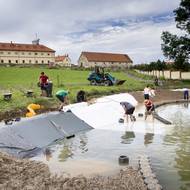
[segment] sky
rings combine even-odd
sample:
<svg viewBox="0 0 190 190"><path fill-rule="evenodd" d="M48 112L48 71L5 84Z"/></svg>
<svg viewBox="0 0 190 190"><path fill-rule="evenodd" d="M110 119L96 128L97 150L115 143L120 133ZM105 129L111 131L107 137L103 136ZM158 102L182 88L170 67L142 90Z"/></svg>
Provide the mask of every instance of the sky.
<svg viewBox="0 0 190 190"><path fill-rule="evenodd" d="M169 31L175 34L181 34L175 24L173 10L179 7L180 0L0 0L0 42L31 43L36 37L40 39L40 43L49 47L55 50L57 55L62 55L69 54L73 64L76 64L81 52L86 51L128 54L135 64L146 63L160 59L166 61L161 50L161 35L163 31Z"/></svg>

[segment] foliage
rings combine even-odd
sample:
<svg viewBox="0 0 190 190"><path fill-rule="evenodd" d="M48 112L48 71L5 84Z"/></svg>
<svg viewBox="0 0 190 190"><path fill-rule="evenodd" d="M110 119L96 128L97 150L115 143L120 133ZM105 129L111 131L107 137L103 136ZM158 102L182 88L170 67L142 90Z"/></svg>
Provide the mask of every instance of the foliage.
<svg viewBox="0 0 190 190"><path fill-rule="evenodd" d="M171 34L170 32L166 31L163 32L161 38L163 42L161 45L162 50L165 56L173 60L174 60L174 68L180 70L186 71L189 69L190 49L190 1L188 0L181 0L180 7L175 10L174 11L176 24L177 28L178 28L185 31L187 33L182 36L179 36Z"/></svg>
<svg viewBox="0 0 190 190"><path fill-rule="evenodd" d="M158 71L166 70L167 68L166 63L164 61L158 60L156 62L152 62L148 64L143 64L135 65L133 68L144 71L145 71L160 70Z"/></svg>
<svg viewBox="0 0 190 190"><path fill-rule="evenodd" d="M188 34L190 34L190 1L188 0L181 0L180 7L175 10L174 11L175 17L176 15L175 20L177 24L176 26L181 29L187 31Z"/></svg>

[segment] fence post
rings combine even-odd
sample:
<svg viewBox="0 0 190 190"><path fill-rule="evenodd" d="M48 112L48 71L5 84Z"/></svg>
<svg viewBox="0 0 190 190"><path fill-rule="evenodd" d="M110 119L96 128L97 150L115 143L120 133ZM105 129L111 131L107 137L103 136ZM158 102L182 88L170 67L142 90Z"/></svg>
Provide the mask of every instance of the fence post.
<svg viewBox="0 0 190 190"><path fill-rule="evenodd" d="M182 79L182 74L180 70L179 73L179 79Z"/></svg>

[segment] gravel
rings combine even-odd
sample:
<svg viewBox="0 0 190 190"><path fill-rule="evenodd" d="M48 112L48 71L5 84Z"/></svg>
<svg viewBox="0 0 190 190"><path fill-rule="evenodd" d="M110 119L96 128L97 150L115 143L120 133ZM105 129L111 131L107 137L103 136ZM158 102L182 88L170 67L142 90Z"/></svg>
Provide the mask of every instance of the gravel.
<svg viewBox="0 0 190 190"><path fill-rule="evenodd" d="M87 178L81 175L76 177L71 178L62 176L51 175L47 165L40 162L32 161L25 159L20 160L3 153L0 153L0 189L4 190L22 190L20 189L29 190L62 190L60 189L67 190L145 190L147 189L140 174L137 170L132 169L131 167L127 167L118 173L114 175L105 177L101 176L91 177L92 178Z"/></svg>

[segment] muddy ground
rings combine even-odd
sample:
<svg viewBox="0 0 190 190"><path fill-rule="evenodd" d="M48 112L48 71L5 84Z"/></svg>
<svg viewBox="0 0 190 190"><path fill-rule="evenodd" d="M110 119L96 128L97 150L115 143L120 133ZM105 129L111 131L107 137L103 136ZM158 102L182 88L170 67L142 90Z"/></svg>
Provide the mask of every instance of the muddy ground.
<svg viewBox="0 0 190 190"><path fill-rule="evenodd" d="M126 167L125 169L120 171L120 172L113 176L105 177L98 176L89 178L87 178L81 175L76 177L70 178L62 176L51 176L49 171L48 166L40 162L25 160L27 159L19 160L2 153L0 153L0 189L5 190L22 190L20 189L29 190L54 190L52 189L61 190L120 190L145 190L147 186L145 186L142 178L138 171L134 170L130 167Z"/></svg>
<svg viewBox="0 0 190 190"><path fill-rule="evenodd" d="M16 109L4 112L0 112L0 121L12 119L14 119L18 117L25 117L25 115L27 111L27 109L23 109L19 108L21 109ZM48 112L55 111L59 109L57 108L44 108L40 110L37 110L36 113L38 114Z"/></svg>

